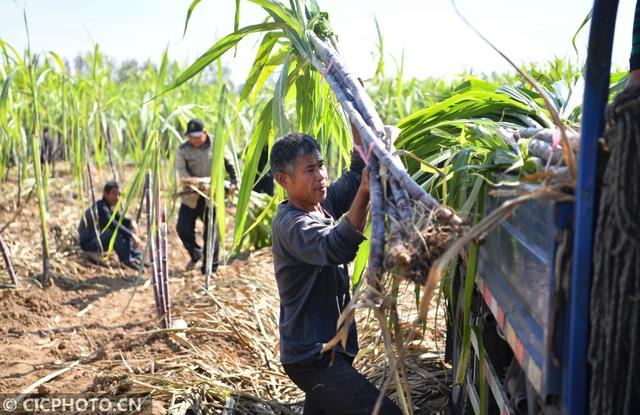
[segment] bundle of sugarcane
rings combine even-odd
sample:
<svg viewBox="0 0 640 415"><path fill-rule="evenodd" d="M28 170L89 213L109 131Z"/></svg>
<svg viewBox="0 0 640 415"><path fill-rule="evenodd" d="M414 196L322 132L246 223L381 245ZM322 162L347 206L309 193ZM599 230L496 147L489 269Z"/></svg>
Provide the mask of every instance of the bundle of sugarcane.
<svg viewBox="0 0 640 415"><path fill-rule="evenodd" d="M210 177L187 177L185 178L181 178L180 182L182 186L182 190L174 196L179 196L196 193L206 198L208 198L210 187Z"/></svg>
<svg viewBox="0 0 640 415"><path fill-rule="evenodd" d="M400 160L393 152L392 135L387 133L370 99L359 80L347 70L337 53L311 31L306 32L317 53L310 58L313 66L323 74L362 141L362 148L356 147L369 169L371 209L371 236L364 305L372 309L381 326L384 343L391 374L383 385L374 414L378 411L386 388L392 380L399 392L398 399L404 414L412 414L411 391L408 379L398 315L393 301L388 302L383 278L385 271L397 270L396 275L422 284L426 283L429 270L433 264L447 248L452 240L458 237L462 231L461 220L451 211L443 207L410 177ZM339 342L345 343L349 326L353 320L359 291L338 319L338 331L335 337L323 347L323 352L331 349ZM385 310L390 302L389 312L394 322L396 347L398 359L394 356L392 336L386 328ZM431 281L427 284L422 301L430 302L432 294L430 287L436 285L438 281ZM381 299L380 307L375 302ZM397 287L398 279L392 284ZM387 223L389 230L387 237Z"/></svg>
<svg viewBox="0 0 640 415"><path fill-rule="evenodd" d="M529 127L514 131L508 138L516 144L525 139L529 155L538 158L548 166L552 164L557 165L564 164L564 156L563 149L561 145L561 134L559 129ZM578 152L580 141L579 133L571 129L567 129L566 134L571 150L574 154Z"/></svg>
<svg viewBox="0 0 640 415"><path fill-rule="evenodd" d="M166 212L166 208L160 200L159 189L156 185L155 200L152 200L151 187L151 172L147 171L145 179L145 200L147 212L148 251L151 259L152 281L157 314L162 323L163 328L171 328L171 313L168 280L168 275L167 254L168 246ZM158 215L156 215L157 221L154 227L152 211L153 205Z"/></svg>
<svg viewBox="0 0 640 415"><path fill-rule="evenodd" d="M312 31L306 31L317 53L310 58L313 66L323 74L362 140L363 148L357 148L369 169L371 193L371 218L372 233L367 282L372 291L379 291L383 272L397 267L401 277L420 283L425 283L429 268L449 244L462 230L461 221L454 213L442 206L410 177L401 161L394 153L391 134L386 134L384 126L362 84L345 66L337 52L323 41ZM385 237L387 225L389 229L388 238ZM385 244L387 255L385 261Z"/></svg>
<svg viewBox="0 0 640 415"><path fill-rule="evenodd" d="M212 178L208 177L187 177L180 180L182 186L182 190L174 194L174 197L179 197L184 195L193 194L197 194L203 197L208 200L210 197L209 192L211 187L210 183ZM232 185L229 180L223 180L224 186L225 194L228 192Z"/></svg>

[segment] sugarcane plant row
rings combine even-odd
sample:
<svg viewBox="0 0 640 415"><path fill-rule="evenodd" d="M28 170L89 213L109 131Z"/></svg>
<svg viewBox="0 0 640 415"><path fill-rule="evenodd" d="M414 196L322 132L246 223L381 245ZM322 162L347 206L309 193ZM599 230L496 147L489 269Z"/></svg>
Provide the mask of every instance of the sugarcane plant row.
<svg viewBox="0 0 640 415"><path fill-rule="evenodd" d="M416 183L408 174L400 159L394 154L392 139L385 135L385 128L370 99L357 77L348 70L337 53L311 31L306 31L317 53L311 57L311 64L323 74L351 122L361 137L363 146L357 149L368 166L371 191L371 226L372 232L367 277L369 292L381 294L381 282L384 271L398 267L399 275L415 282L424 283L431 263L444 251L450 242L462 232L463 227L460 219L451 211L443 206ZM386 223L389 223L388 256L385 262Z"/></svg>

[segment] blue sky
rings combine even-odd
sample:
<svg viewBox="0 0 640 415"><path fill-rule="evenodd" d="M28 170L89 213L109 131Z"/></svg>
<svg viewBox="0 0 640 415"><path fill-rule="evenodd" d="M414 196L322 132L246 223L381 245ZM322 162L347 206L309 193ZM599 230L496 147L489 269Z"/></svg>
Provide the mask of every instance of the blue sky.
<svg viewBox="0 0 640 415"><path fill-rule="evenodd" d="M27 46L21 10L26 9L31 37L31 46L34 51L52 50L69 59L81 52L90 50L96 41L106 54L120 61L130 58L158 60L164 48L168 46L171 58L190 63L218 39L232 30L235 0L203 0L196 9L185 38L182 33L186 12L191 0L0 0L0 37L18 49ZM449 0L319 0L320 6L329 13L343 54L357 73L366 78L375 70L374 54L376 42L375 15L384 34L386 52L399 59L404 49L406 75L419 77L454 75L466 69L482 72L507 70L506 64L471 32L455 14ZM592 4L590 0L457 0L458 7L466 17L499 47L517 62L543 61L555 57L575 57L570 40ZM634 0L621 0L614 51L614 64L623 68L628 66ZM255 53L256 37L243 41L235 60L230 54L224 61L231 69L234 80L240 81L244 78ZM247 2L242 2L241 25L262 21L265 15L262 10ZM579 39L581 53L586 50L587 30ZM393 57L387 56L387 70L393 72L395 67Z"/></svg>

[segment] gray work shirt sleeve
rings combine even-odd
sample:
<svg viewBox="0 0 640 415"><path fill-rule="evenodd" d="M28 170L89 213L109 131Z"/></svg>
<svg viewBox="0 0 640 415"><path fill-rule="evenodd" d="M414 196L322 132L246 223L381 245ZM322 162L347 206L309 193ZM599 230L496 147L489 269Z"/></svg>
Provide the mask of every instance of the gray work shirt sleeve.
<svg viewBox="0 0 640 415"><path fill-rule="evenodd" d="M352 261L356 256L359 244L366 238L346 220L342 220L336 225L326 225L314 219L307 214L290 217L285 225L282 233L285 237L280 238L283 250L289 256L303 263L319 266L345 264Z"/></svg>
<svg viewBox="0 0 640 415"><path fill-rule="evenodd" d="M180 178L186 178L191 177L187 169L187 165L183 154L180 148L177 148L175 154L174 165L175 169L178 174Z"/></svg>

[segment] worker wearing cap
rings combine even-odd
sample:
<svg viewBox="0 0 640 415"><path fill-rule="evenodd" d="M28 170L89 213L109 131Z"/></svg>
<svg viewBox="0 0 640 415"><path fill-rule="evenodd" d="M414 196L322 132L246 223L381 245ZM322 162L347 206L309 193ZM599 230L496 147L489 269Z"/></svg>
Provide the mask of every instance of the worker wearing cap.
<svg viewBox="0 0 640 415"><path fill-rule="evenodd" d="M175 158L175 168L181 180L192 178L210 178L213 143L211 138L205 129L202 121L198 119L193 119L188 122L186 134L187 140L177 148ZM206 242L208 226L208 207L203 196L194 191L181 195L182 202L179 211L176 229L179 237L190 255L190 260L187 266L187 270L193 269L199 261L203 260L201 271L205 274L206 254L196 240L195 230L196 220L200 219L204 222L203 244L206 248ZM237 182L237 176L226 149L224 160L226 170L229 175L231 183L230 193L234 193ZM213 254L212 271L216 272L218 265L219 236L215 234L213 244ZM212 221L215 221L215 206L210 210L214 216Z"/></svg>

